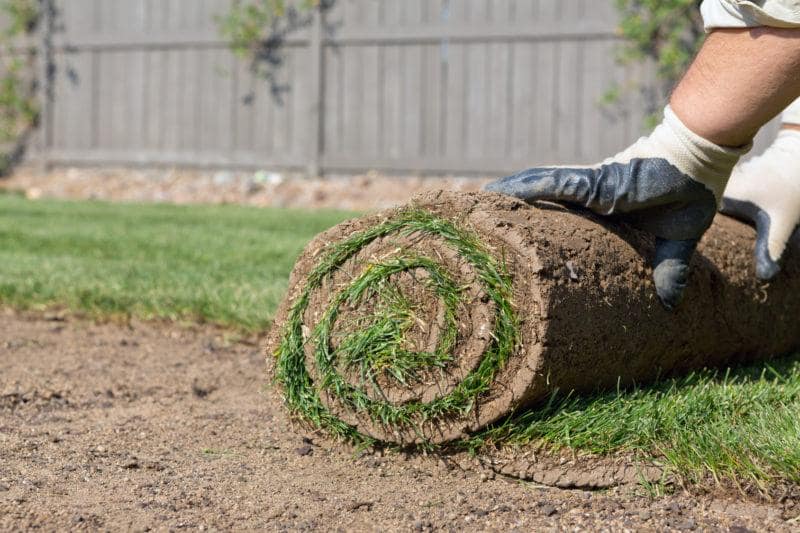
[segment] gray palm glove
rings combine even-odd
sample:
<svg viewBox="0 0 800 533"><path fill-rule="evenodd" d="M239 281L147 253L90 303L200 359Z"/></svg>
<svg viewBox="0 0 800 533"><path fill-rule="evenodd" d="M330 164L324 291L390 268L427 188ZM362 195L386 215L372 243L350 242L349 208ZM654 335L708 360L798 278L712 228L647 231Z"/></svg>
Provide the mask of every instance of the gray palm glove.
<svg viewBox="0 0 800 533"><path fill-rule="evenodd" d="M672 309L679 303L688 279L689 263L700 238L710 225L716 212L718 202L733 167L746 149L731 149L718 146L693 134L667 106L664 120L649 137L643 137L628 149L596 165L584 167L551 167L533 168L488 184L484 190L511 195L530 203L539 200L556 201L580 205L602 215L619 215L636 227L656 236L653 278L658 295L665 308Z"/></svg>

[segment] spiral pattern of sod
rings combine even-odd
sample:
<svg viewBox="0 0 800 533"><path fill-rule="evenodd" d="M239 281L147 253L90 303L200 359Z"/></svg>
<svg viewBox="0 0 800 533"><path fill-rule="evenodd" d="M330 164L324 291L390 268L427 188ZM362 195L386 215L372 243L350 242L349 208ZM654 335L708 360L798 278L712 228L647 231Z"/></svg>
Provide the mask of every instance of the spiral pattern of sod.
<svg viewBox="0 0 800 533"><path fill-rule="evenodd" d="M282 386L287 407L302 420L337 437L357 442L367 442L377 439L370 427L382 427L380 434L402 432L413 437L397 440L423 442L428 440L424 427L471 413L478 399L489 391L495 377L517 347L520 338L512 300L512 280L503 262L494 257L475 233L420 208L406 208L386 220L324 247L287 314L276 351L276 379ZM468 328L468 309L480 300L492 312L487 323ZM460 347L463 343L485 347L473 365L458 368ZM383 240L379 256L366 258L358 255L379 240ZM322 309L311 314L312 301L320 300L319 294L324 294ZM415 246L408 244L415 239L437 242L434 246ZM442 384L444 376L463 375L456 383ZM346 277L340 275L345 263L356 270ZM464 337L480 333L486 342ZM439 380L436 386L425 387L421 383ZM354 423L356 419L369 421L365 424ZM472 275L464 277L465 267Z"/></svg>

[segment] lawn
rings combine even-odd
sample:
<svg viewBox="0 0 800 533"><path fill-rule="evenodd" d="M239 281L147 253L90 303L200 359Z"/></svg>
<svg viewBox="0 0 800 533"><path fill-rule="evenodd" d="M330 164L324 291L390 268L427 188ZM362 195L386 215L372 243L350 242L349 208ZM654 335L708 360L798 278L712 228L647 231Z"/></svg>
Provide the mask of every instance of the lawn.
<svg viewBox="0 0 800 533"><path fill-rule="evenodd" d="M186 319L237 327L249 332L264 331L287 287L289 272L299 252L314 235L354 214L329 210L262 209L234 206L183 206L148 204L114 204L95 202L29 201L14 195L0 195L0 302L22 309L64 307L94 316L135 316L143 318Z"/></svg>
<svg viewBox="0 0 800 533"><path fill-rule="evenodd" d="M354 214L342 212L215 206L138 205L91 202L29 201L15 195L0 195L0 304L24 309L65 308L97 317L113 316L191 320L215 323L250 332L264 331L285 291L292 264L306 242L317 233ZM588 398L555 398L548 406L522 415L473 439L465 444L475 447L497 443L569 448L596 454L628 453L657 460L689 481L725 480L756 486L767 492L780 483L800 483L800 357L791 357L770 364L717 372L707 372L633 391L624 391Z"/></svg>

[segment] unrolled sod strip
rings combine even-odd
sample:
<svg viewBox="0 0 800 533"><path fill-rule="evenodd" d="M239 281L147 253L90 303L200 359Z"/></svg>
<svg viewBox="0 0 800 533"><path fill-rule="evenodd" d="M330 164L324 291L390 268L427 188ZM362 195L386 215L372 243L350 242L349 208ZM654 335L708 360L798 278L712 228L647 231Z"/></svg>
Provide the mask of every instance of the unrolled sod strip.
<svg viewBox="0 0 800 533"><path fill-rule="evenodd" d="M305 249L292 272L287 297L279 309L267 342L267 352L290 411L299 419L338 437L400 443L441 443L462 438L514 412L533 408L556 390L584 392L648 381L697 369L770 358L800 348L800 266L795 248L789 250L784 272L769 285L755 279L752 265L753 229L720 215L699 246L685 300L674 313L659 305L651 280L652 239L624 224L544 203L534 207L510 198L487 193L434 192L419 197L406 206L345 222L316 237Z"/></svg>

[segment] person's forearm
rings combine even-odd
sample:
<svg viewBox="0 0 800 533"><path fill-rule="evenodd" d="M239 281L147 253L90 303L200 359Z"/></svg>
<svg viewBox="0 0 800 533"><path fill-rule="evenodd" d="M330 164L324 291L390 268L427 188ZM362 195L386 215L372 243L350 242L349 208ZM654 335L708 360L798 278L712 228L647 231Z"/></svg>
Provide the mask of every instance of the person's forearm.
<svg viewBox="0 0 800 533"><path fill-rule="evenodd" d="M691 131L719 145L736 147L748 144L763 125L774 117L800 95L800 29L784 29L761 27L746 29L719 29L710 34L694 62L671 96L670 105L676 114Z"/></svg>

